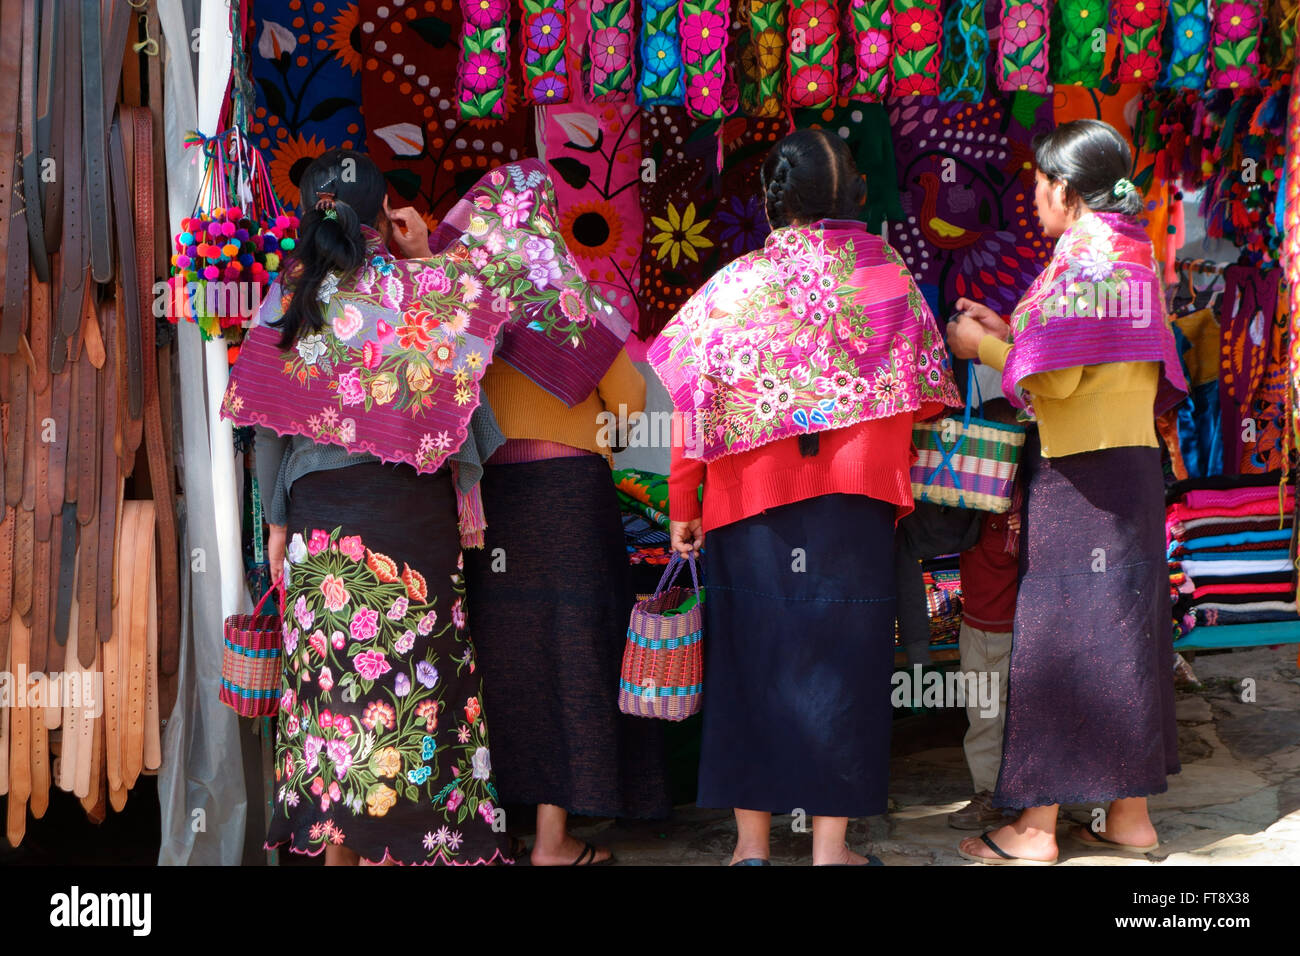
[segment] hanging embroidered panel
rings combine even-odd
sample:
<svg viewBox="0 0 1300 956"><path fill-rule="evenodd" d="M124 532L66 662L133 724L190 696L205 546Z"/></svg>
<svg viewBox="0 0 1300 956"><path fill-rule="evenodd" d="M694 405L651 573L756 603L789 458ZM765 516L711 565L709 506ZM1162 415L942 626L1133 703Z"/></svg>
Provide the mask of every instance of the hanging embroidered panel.
<svg viewBox="0 0 1300 956"><path fill-rule="evenodd" d="M679 15L678 0L644 0L642 25L640 37L640 56L641 72L637 87L637 101L644 106L660 104L677 105L684 102L685 90L682 59L679 43Z"/></svg>
<svg viewBox="0 0 1300 956"><path fill-rule="evenodd" d="M1114 27L1120 42L1118 72L1116 81L1120 84L1138 83L1144 85L1152 85L1160 74L1160 61L1162 53L1161 35L1166 13L1165 0L1117 0L1112 12Z"/></svg>
<svg viewBox="0 0 1300 956"><path fill-rule="evenodd" d="M1041 3L1028 0L1022 3L1008 2L1004 4L1000 21L1000 37L998 47L998 89L1008 92L1021 91L1045 94L1048 90L1048 14Z"/></svg>
<svg viewBox="0 0 1300 956"><path fill-rule="evenodd" d="M460 62L457 80L457 99L461 116L465 118L504 118L507 112L506 95L509 69L508 62L510 8L508 0L460 0L462 27L460 35ZM375 13L390 13L388 6L379 6ZM402 21L394 16L393 23L400 26Z"/></svg>
<svg viewBox="0 0 1300 956"><path fill-rule="evenodd" d="M700 120L721 119L726 111L723 90L726 79L726 52L729 21L728 0L680 0L680 29L686 89L686 104L693 117Z"/></svg>
<svg viewBox="0 0 1300 956"><path fill-rule="evenodd" d="M491 168L527 156L528 111L522 109L518 100L518 74L511 75L507 95L502 101L507 112L501 120L462 118L456 109L457 45L464 26L459 4L439 13L408 19L388 0L360 0L360 30L363 46L362 86L368 126L365 149L384 173L394 205L413 205L423 213L432 231L446 211Z"/></svg>
<svg viewBox="0 0 1300 956"><path fill-rule="evenodd" d="M1245 90L1257 88L1259 84L1259 46L1262 21L1259 0L1234 0L1215 7L1212 31L1211 71L1210 84L1212 88Z"/></svg>
<svg viewBox="0 0 1300 956"><path fill-rule="evenodd" d="M869 102L882 100L888 92L893 41L892 36L892 14L889 0L851 0L850 14L856 55L857 73L852 92L853 98Z"/></svg>
<svg viewBox="0 0 1300 956"><path fill-rule="evenodd" d="M937 290L939 314L948 314L957 297L966 296L983 302L1001 314L1008 314L1048 259L1052 248L1041 232L1034 211L1033 137L1053 128L1050 104L1041 96L1017 93L1009 100L995 93L976 104L943 103L923 106L914 100L896 101L889 107L897 171L906 221L889 227L888 240L902 255L919 283ZM963 188L944 186L954 178Z"/></svg>
<svg viewBox="0 0 1300 956"><path fill-rule="evenodd" d="M521 0L523 51L522 59L525 104L544 106L568 102L570 96L570 84L566 61L569 28L567 0ZM482 3L486 0L470 0L471 3Z"/></svg>
<svg viewBox="0 0 1300 956"><path fill-rule="evenodd" d="M897 96L918 95L938 95L940 91L939 75L942 22L938 0L894 0L892 16L893 66L893 94Z"/></svg>
<svg viewBox="0 0 1300 956"><path fill-rule="evenodd" d="M1170 22L1171 52L1163 77L1164 86L1180 89L1204 89L1206 81L1207 47L1210 31L1210 14L1208 0L1170 0Z"/></svg>
<svg viewBox="0 0 1300 956"><path fill-rule="evenodd" d="M836 95L836 77L838 69L838 31L836 9L828 0L795 0L789 9L788 18L787 97L791 108L824 108L832 104Z"/></svg>
<svg viewBox="0 0 1300 956"><path fill-rule="evenodd" d="M645 245L641 260L641 289L638 334L643 340L657 333L695 291L721 267L738 255L760 248L768 232L760 179L761 164L771 146L789 131L786 118L733 118L723 122L694 122L684 107L660 107L646 111L642 118L643 179L639 195L645 223ZM719 138L724 152L721 174L717 162Z"/></svg>
<svg viewBox="0 0 1300 956"><path fill-rule="evenodd" d="M786 22L786 8L784 0L748 0L750 34L749 41L743 48L741 64L740 106L745 115L759 117L778 117L784 113L784 73Z"/></svg>
<svg viewBox="0 0 1300 956"><path fill-rule="evenodd" d="M312 20L322 27L314 36L301 13L299 0L261 0L257 5L256 43L250 49L251 67L257 94L250 130L252 140L264 154L277 198L287 209L299 206L298 180L310 160L333 148L364 148L366 133L361 109L362 93L359 12L356 4L343 0L322 0Z"/></svg>
<svg viewBox="0 0 1300 956"><path fill-rule="evenodd" d="M945 101L977 102L983 99L985 91L985 68L989 46L988 34L985 24L985 0L953 0L944 11L944 32L940 98Z"/></svg>
<svg viewBox="0 0 1300 956"><path fill-rule="evenodd" d="M589 98L593 101L618 100L627 99L632 92L634 81L632 43L634 25L631 0L591 0L588 27L590 39L589 50L591 68L589 74Z"/></svg>
<svg viewBox="0 0 1300 956"><path fill-rule="evenodd" d="M1108 0L1061 0L1052 7L1049 50L1050 74L1053 84L1098 88L1101 82L1107 48Z"/></svg>
<svg viewBox="0 0 1300 956"><path fill-rule="evenodd" d="M639 200L641 149L641 112L634 102L586 102L580 87L571 104L545 112L543 132L546 159L551 169L560 212L560 228L567 244L592 285L636 329L638 316L637 295L640 283L640 260L643 238L643 222ZM571 5L569 43L573 76L585 45L598 43L599 30L588 33L584 6L589 0L579 0Z"/></svg>

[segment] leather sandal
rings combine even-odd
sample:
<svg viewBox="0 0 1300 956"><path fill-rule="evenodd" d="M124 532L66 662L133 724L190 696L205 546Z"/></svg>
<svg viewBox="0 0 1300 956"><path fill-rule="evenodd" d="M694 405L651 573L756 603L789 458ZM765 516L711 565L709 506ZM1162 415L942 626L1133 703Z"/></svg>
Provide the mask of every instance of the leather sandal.
<svg viewBox="0 0 1300 956"><path fill-rule="evenodd" d="M770 866L770 860L761 858L747 858L728 864L731 866Z"/></svg>
<svg viewBox="0 0 1300 956"><path fill-rule="evenodd" d="M996 854L996 858L988 858L968 853L959 848L958 853L964 859L986 865L1012 865L1035 866L1048 866L1055 865L1057 858L1047 861L1035 860L1017 857L1003 851L991 838L988 831L980 836L980 840Z"/></svg>
<svg viewBox="0 0 1300 956"><path fill-rule="evenodd" d="M1143 854L1153 852L1159 848L1159 840L1147 846L1140 846L1120 843L1109 839L1102 834L1093 831L1086 827L1080 825L1070 829L1068 836L1074 843L1087 847L1097 849L1122 851Z"/></svg>
<svg viewBox="0 0 1300 956"><path fill-rule="evenodd" d="M590 843L584 842L583 849L578 858L574 860L571 866L600 866L612 864L615 858L612 854L609 858L597 861L596 857L599 849L594 845Z"/></svg>

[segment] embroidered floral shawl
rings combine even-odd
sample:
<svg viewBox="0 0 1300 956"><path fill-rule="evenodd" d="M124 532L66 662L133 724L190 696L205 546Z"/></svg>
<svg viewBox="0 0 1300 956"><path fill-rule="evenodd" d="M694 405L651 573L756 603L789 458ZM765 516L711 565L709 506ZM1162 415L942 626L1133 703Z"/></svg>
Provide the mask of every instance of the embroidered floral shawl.
<svg viewBox="0 0 1300 956"><path fill-rule="evenodd" d="M434 472L465 440L470 415L479 402L478 383L491 360L498 331L508 323L564 344L567 351L580 354L603 306L573 263L557 225L552 184L537 160L494 169L470 194L469 209L454 209L447 219L467 222L466 231L428 259L398 261L384 248L377 233L364 227L368 261L352 278L328 280L322 291L325 323L320 332L302 336L293 349L278 348L279 331L271 327L288 303L278 284L271 289L233 367L221 413L239 425L263 425L281 434L304 435L321 444L334 444L390 462L406 462L422 472ZM543 387L572 386L572 368L523 370ZM588 365L585 398L610 365L594 362Z"/></svg>
<svg viewBox="0 0 1300 956"><path fill-rule="evenodd" d="M819 432L906 413L937 414L944 406L959 408L962 404L952 380L948 353L929 308L897 252L859 222L826 221L806 227L778 229L769 236L764 248L740 257L716 273L685 305L649 349L648 358L667 387L676 409L687 417L686 455L708 461L794 435Z"/></svg>
<svg viewBox="0 0 1300 956"><path fill-rule="evenodd" d="M1003 389L1016 405L1030 408L1028 395L1018 384L1028 375L1078 366L1133 361L1163 362L1162 380L1155 407L1156 415L1180 401L1188 389L1165 310L1163 292L1149 236L1131 217L1091 213L1082 217L1059 237L1051 261L1032 284L1012 313L1013 343L1003 374Z"/></svg>

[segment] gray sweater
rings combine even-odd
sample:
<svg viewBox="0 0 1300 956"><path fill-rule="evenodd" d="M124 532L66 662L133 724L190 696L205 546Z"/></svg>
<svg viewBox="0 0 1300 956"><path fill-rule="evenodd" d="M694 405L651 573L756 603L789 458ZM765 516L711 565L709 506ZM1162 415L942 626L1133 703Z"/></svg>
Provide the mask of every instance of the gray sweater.
<svg viewBox="0 0 1300 956"><path fill-rule="evenodd" d="M267 522L276 525L287 525L289 497L293 482L307 474L380 460L370 454L352 454L337 445L318 444L305 436L278 436L274 431L258 426L256 430L255 457L257 478ZM458 464L458 490L467 494L482 477L484 463L506 440L484 395L480 392L480 403L471 416L467 437L461 446L447 461Z"/></svg>

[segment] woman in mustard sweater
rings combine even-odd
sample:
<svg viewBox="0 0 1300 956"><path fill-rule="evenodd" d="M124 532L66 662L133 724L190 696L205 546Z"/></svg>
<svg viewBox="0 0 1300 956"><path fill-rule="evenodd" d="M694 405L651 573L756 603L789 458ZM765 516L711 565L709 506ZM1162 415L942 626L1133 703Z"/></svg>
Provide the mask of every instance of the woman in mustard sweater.
<svg viewBox="0 0 1300 956"><path fill-rule="evenodd" d="M481 490L488 525L483 549L466 556L467 580L478 656L483 668L485 704L493 709L493 763L503 804L538 805L532 865L592 865L611 861L611 851L575 839L567 831L568 815L633 818L664 817L669 812L661 736L654 722L621 715L617 707L618 677L631 605L626 548L602 417L606 410L625 420L645 410L645 381L622 350L589 397L571 408L503 361L491 364L481 383L507 441L487 462Z"/></svg>
<svg viewBox="0 0 1300 956"><path fill-rule="evenodd" d="M1186 390L1162 300L1151 243L1134 218L1141 208L1140 194L1127 178L1132 156L1123 138L1105 122L1082 120L1063 124L1037 144L1036 209L1046 236L1059 237L1052 260L1014 310L1010 326L979 302L957 300L963 315L949 326L948 341L957 358L977 358L1003 373L1003 390L1037 419L1043 458L1029 485L1027 519L1022 529L1026 560L1014 622L1003 755L993 805L1023 810L1015 821L960 844L963 858L986 864L1049 864L1056 861L1058 804L1092 802L1110 804L1091 829L1074 828L1071 839L1090 848L1149 852L1158 846L1145 797L1167 790L1166 775L1179 772L1173 696L1171 619L1164 545L1162 469L1153 418Z"/></svg>

